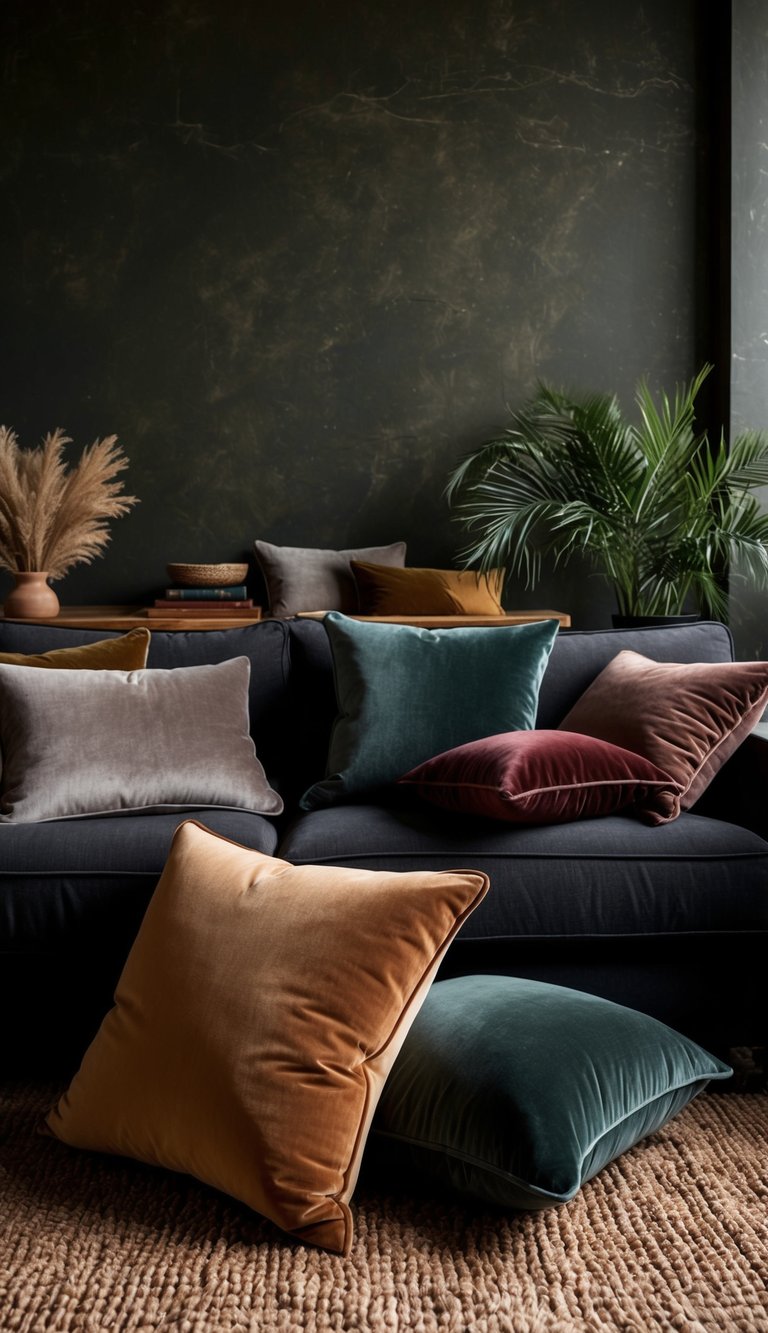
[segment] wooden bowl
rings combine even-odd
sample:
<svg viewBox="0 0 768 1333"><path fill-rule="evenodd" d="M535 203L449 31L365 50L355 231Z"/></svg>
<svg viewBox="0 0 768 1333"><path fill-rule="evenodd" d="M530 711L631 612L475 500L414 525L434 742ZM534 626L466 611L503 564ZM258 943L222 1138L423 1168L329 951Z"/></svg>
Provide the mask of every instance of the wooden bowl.
<svg viewBox="0 0 768 1333"><path fill-rule="evenodd" d="M230 586L245 582L248 572L248 563L195 564L191 563L168 563L167 568L168 577L175 583L182 586Z"/></svg>

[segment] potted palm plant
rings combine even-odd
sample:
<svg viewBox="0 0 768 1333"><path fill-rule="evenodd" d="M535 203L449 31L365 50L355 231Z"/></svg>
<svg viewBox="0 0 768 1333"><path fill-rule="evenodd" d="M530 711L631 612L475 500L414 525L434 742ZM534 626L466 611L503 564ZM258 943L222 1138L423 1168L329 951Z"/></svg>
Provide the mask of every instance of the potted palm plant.
<svg viewBox="0 0 768 1333"><path fill-rule="evenodd" d="M473 537L461 553L463 561L484 571L501 567L534 588L546 554L562 565L575 555L586 557L614 588L618 623L690 614L724 619L727 608L725 576L728 569L759 587L768 587L768 515L753 492L768 484L768 435L747 430L727 445L722 435L716 447L695 427L695 398L712 367L706 364L691 381L677 388L672 398L662 391L655 398L644 379L636 387L637 420L628 420L615 397L598 393L576 398L544 385L512 419L508 429L467 456L448 478L447 495L457 519Z"/></svg>

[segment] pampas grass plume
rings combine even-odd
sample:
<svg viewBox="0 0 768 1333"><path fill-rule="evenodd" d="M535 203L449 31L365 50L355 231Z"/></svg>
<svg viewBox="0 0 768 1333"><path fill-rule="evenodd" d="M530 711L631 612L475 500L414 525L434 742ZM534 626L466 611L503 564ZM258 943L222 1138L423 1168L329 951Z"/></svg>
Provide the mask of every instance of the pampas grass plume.
<svg viewBox="0 0 768 1333"><path fill-rule="evenodd" d="M0 425L0 567L12 571L46 571L51 579L61 579L74 564L89 563L103 552L110 539L107 521L126 514L138 499L124 494L120 474L128 463L113 434L85 448L77 464L69 469L63 459L64 449L72 441L59 427L48 433L38 448L21 449L15 431Z"/></svg>

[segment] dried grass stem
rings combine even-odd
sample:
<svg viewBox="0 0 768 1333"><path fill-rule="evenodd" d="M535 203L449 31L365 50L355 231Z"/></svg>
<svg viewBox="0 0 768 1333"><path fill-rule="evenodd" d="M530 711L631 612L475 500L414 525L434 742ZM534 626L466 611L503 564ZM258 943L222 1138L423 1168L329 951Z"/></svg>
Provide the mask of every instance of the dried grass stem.
<svg viewBox="0 0 768 1333"><path fill-rule="evenodd" d="M110 539L108 520L127 514L138 498L123 494L123 481L117 477L128 465L114 434L85 448L78 463L69 470L63 459L64 447L72 441L59 427L47 434L41 445L33 449L21 449L15 431L0 425L0 567L12 571L46 571L51 579L61 578L74 564L89 563L103 552Z"/></svg>

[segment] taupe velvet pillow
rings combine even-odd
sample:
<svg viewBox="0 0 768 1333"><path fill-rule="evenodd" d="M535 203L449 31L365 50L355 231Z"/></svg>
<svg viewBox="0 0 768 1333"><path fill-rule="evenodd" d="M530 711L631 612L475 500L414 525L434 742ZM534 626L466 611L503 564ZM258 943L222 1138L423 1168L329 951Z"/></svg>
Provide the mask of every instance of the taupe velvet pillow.
<svg viewBox="0 0 768 1333"><path fill-rule="evenodd" d="M280 546L257 540L254 545L267 588L270 615L277 617L288 617L304 611L335 610L350 614L359 613L360 607L357 586L351 568L351 560L366 561L382 565L403 567L406 554L406 542L398 542L382 547L337 550Z"/></svg>
<svg viewBox="0 0 768 1333"><path fill-rule="evenodd" d="M249 733L248 692L250 662L242 656L218 664L162 670L64 670L0 664L0 748L4 757L0 798L0 821L22 823L137 810L177 810L215 806L244 809L274 816L282 811L282 799L269 785Z"/></svg>
<svg viewBox="0 0 768 1333"><path fill-rule="evenodd" d="M623 650L605 667L561 722L559 730L585 734L609 742L648 759L677 783L680 795L671 796L667 815L641 806L650 822L666 822L696 802L718 771L758 722L768 701L768 661L680 664L655 662L633 651Z"/></svg>

